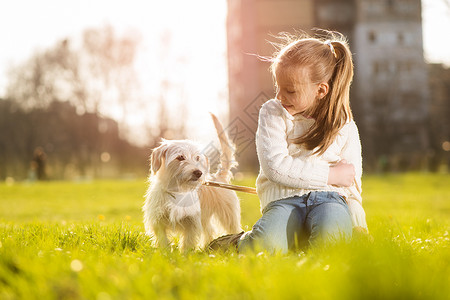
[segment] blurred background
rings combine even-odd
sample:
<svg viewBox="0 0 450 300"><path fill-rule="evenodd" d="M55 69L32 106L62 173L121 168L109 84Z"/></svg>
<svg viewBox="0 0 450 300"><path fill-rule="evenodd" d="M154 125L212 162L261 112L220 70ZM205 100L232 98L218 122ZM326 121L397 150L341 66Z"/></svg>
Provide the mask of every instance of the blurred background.
<svg viewBox="0 0 450 300"><path fill-rule="evenodd" d="M270 43L279 32L303 31L314 34L313 27L340 31L348 37L355 61L355 74L351 97L352 109L361 134L365 172L429 171L448 172L450 161L450 40L447 35L450 28L450 0L231 0L105 1L17 0L3 4L0 20L0 38L3 42L0 52L0 180L42 180L55 179L128 178L145 176L148 171L148 156L163 137L169 139L187 138L196 140L205 145L205 151L213 157L218 145L208 112L217 113L237 147L237 158L240 172L258 172L254 140L259 106L275 95L268 63L259 60L254 54L270 56L274 50Z"/></svg>

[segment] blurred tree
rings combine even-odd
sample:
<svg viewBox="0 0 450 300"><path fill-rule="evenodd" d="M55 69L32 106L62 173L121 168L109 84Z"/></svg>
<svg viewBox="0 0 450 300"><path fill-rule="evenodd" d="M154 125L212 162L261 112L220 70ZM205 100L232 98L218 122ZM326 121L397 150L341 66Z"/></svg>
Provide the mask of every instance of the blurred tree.
<svg viewBox="0 0 450 300"><path fill-rule="evenodd" d="M122 119L127 115L127 110L130 97L133 96L138 88L138 79L134 66L139 40L138 34L130 32L125 36L117 38L111 26L107 26L101 30L95 29L89 29L84 32L83 37L83 48L82 57L84 64L88 67L85 71L87 76L91 80L84 82L87 92L92 93L87 98L90 102L85 102L85 110L97 112L102 104L109 103L106 105L119 105L122 110Z"/></svg>
<svg viewBox="0 0 450 300"><path fill-rule="evenodd" d="M79 78L77 78L78 69L77 57L72 54L68 47L68 40L59 43L53 48L43 52L36 53L27 61L23 64L9 71L9 84L7 88L7 98L15 99L20 106L26 110L30 110L34 108L45 108L52 102L56 100L67 100L69 94L74 94L68 88L79 87ZM76 98L70 97L73 102Z"/></svg>
<svg viewBox="0 0 450 300"><path fill-rule="evenodd" d="M169 30L162 33L160 40L160 52L158 55L159 59L160 57L161 77L159 89L159 95L156 97L158 106L157 125L157 138L162 137L168 139L178 139L185 138L186 132L185 126L188 109L186 102L183 98L184 94L184 83L177 82L173 77L173 67L172 63L176 61L178 66L184 64L186 60L184 57L178 57L170 51L175 47L172 47L172 36ZM170 97L169 93L177 93L178 102L176 110L170 109L170 105L167 104Z"/></svg>
<svg viewBox="0 0 450 300"><path fill-rule="evenodd" d="M142 95L135 66L140 38L139 34L130 31L119 37L109 25L98 29L88 29L83 32L80 39L73 38L61 40L52 47L35 53L23 63L10 69L7 90L7 100L0 100L0 178L14 174L24 174L29 167L30 157L37 146L42 146L48 157L49 171L57 178L64 178L68 168L75 168L80 175L91 174L94 168L94 176L104 172L98 169L107 164L101 158L112 156L111 161L122 169L126 169L130 164L124 160L127 156L131 161L141 158L142 153L124 140L124 135L128 133L128 117L152 103L152 110L149 114L156 122L148 122L144 126L148 131L148 145L155 146L161 136L167 138L185 138L185 119L187 107L183 100L174 110L170 101L184 96L184 82L173 78L173 68L183 63L174 56L169 32L154 50L161 50L156 55L155 69L161 66L163 70L158 70L155 92L151 99L145 99ZM116 126L118 137L113 138L111 132ZM110 116L116 119L120 126L110 119L100 116ZM120 153L121 159L115 162L115 154ZM145 160L141 167L146 168Z"/></svg>
<svg viewBox="0 0 450 300"><path fill-rule="evenodd" d="M147 155L146 150L134 146L119 137L118 125L114 120L98 116L93 113L77 114L75 107L68 102L53 102L45 109L35 109L28 111L17 109L17 105L13 101L0 99L0 180L10 176L20 179L35 177L36 165L33 161L33 154L37 146L42 145L42 149L47 155L46 164L48 171L48 177L55 179L66 179L76 176L111 176L115 174L137 173L141 176L147 173ZM107 153L110 158L109 164L109 172L100 172L105 163L100 160L102 153Z"/></svg>
<svg viewBox="0 0 450 300"><path fill-rule="evenodd" d="M104 113L107 108L119 105L122 111L122 117L126 116L128 101L138 88L138 82L134 64L139 38L137 34L130 33L123 37L117 37L112 27L107 26L100 29L88 29L83 33L81 47L78 49L74 48L75 42L65 39L46 51L38 52L22 65L11 70L9 76L9 84L7 90L7 98L14 99L19 102L22 108L30 109L35 108L44 108L54 101L69 101L75 105L79 113L90 112L96 113L100 112Z"/></svg>
<svg viewBox="0 0 450 300"><path fill-rule="evenodd" d="M42 145L49 156L49 163L53 168L53 174L59 178L64 177L66 167L73 164L82 176L89 170L102 165L100 158L101 152L116 153L111 147L121 147L123 152L129 151L131 146L117 137L111 140L109 130L117 126L98 115L111 115L111 107L115 108L116 116L124 125L128 107L132 103L138 92L138 82L134 64L139 38L138 34L128 33L122 37L118 37L110 26L98 29L89 29L83 32L81 41L65 39L46 50L37 52L22 64L10 70L6 97L12 101L1 101L0 118L0 131L2 138L0 142L0 163L9 164L8 172L0 166L0 176L4 177L10 174L24 174L29 165L31 155L35 147Z"/></svg>

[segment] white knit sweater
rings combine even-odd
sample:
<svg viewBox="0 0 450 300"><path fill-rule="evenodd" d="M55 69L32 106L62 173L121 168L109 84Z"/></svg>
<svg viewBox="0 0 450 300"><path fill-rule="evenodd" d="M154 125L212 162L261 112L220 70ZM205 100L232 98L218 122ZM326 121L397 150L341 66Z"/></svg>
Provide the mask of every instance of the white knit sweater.
<svg viewBox="0 0 450 300"><path fill-rule="evenodd" d="M361 187L362 165L361 146L357 126L353 120L346 123L340 131L336 139L322 155L313 154L313 152L293 143L292 139L301 135L313 124L314 120L305 118L299 114L294 116L290 115L284 108L278 100L274 99L264 103L260 110L256 141L257 152L260 165L260 171L256 183L257 190L261 205L261 211L270 202L294 196L301 196L313 191L335 191L345 197L348 203L353 225L367 228L364 209L362 207ZM343 159L354 165L356 173L354 184L350 187L344 188L327 185L329 167Z"/></svg>

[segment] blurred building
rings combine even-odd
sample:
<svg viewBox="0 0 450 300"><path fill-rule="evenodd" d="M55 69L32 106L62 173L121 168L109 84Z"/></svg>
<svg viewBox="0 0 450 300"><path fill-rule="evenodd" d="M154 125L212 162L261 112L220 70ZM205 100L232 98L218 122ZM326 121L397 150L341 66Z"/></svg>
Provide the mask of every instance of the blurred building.
<svg viewBox="0 0 450 300"><path fill-rule="evenodd" d="M255 55L271 56L275 48L267 41L276 41L273 36L281 32L293 32L298 30L310 33L312 28L322 28L342 32L349 40L355 63L355 78L352 87L351 102L356 121L360 129L366 166L367 169L390 167L395 169L419 166L430 146L427 126L429 111L429 94L427 68L423 56L421 9L421 0L281 0L228 0L228 51L230 114L230 132L238 147L238 160L244 169L257 167L254 143L254 134L257 124L257 116L260 105L274 96L273 84L268 63L260 60Z"/></svg>
<svg viewBox="0 0 450 300"><path fill-rule="evenodd" d="M431 144L432 158L430 161L430 169L436 171L443 167L450 171L450 86L450 67L445 67L441 64L429 64L429 79L431 99L429 125L429 133Z"/></svg>

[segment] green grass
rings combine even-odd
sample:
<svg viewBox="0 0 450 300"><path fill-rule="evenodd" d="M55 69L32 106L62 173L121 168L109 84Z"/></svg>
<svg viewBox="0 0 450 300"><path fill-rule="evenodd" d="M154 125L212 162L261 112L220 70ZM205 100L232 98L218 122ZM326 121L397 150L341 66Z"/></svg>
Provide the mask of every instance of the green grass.
<svg viewBox="0 0 450 300"><path fill-rule="evenodd" d="M141 208L146 187L146 180L130 181L99 181L79 183L63 182L0 184L0 299L189 299L193 298L260 299L450 299L450 242L449 238L450 212L450 176L434 174L405 174L407 175L367 176L363 179L364 204L373 241L364 237L356 238L353 241L286 255L272 255L261 253L252 255L224 254L209 255L203 252L194 252L183 255L176 251L161 251L152 248L150 241L143 233ZM258 198L247 194L239 194L242 200L242 224L250 227L260 216ZM254 178L249 178L237 184L254 185Z"/></svg>

